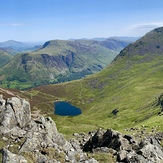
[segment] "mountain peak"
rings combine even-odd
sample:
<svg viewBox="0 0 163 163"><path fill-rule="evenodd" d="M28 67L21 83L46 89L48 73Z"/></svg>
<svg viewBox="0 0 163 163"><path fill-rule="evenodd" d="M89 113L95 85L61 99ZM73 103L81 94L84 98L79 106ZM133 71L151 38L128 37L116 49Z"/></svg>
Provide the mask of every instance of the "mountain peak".
<svg viewBox="0 0 163 163"><path fill-rule="evenodd" d="M158 27L160 28L157 28L153 30L154 32L163 33L163 27ZM152 32L152 31L151 30L151 32Z"/></svg>
<svg viewBox="0 0 163 163"><path fill-rule="evenodd" d="M11 42L18 43L22 43L22 42L14 40L10 39L12 40L8 40L4 42Z"/></svg>
<svg viewBox="0 0 163 163"><path fill-rule="evenodd" d="M139 56L143 56L147 55L149 56L158 55L162 55L163 53L163 27L159 27L161 28L157 28L149 32L144 36L135 42L130 44L130 45L123 49L120 53L115 59L116 60L125 56L131 57L134 56L138 55Z"/></svg>
<svg viewBox="0 0 163 163"><path fill-rule="evenodd" d="M23 42L12 40L8 40L0 43L7 46L10 46L15 45L20 44L18 45L23 44Z"/></svg>

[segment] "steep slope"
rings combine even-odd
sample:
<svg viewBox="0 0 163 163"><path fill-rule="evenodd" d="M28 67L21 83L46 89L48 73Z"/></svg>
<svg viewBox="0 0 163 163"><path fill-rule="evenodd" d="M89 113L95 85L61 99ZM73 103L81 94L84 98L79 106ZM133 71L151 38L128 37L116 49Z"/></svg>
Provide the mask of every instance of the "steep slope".
<svg viewBox="0 0 163 163"><path fill-rule="evenodd" d="M38 86L39 85L45 85L51 83L55 83L67 81L81 78L85 76L96 72L102 69L108 65L115 57L121 49L127 46L129 42L114 40L116 39L110 39L105 41L83 40L69 41L59 40L55 40L46 42L40 50L28 53L24 53L14 56L9 64L4 67L0 74L5 77L0 81L4 87L21 89Z"/></svg>
<svg viewBox="0 0 163 163"><path fill-rule="evenodd" d="M117 57L124 57L122 56L132 57L136 55L140 56L144 56L147 55L147 57L151 57L156 54L157 55L161 55L162 57L163 51L163 32L162 28L158 28L152 31L148 34L147 34L143 37L131 45L125 48Z"/></svg>
<svg viewBox="0 0 163 163"><path fill-rule="evenodd" d="M81 131L88 131L97 128L113 128L124 132L124 129L132 127L141 127L141 125L146 126L146 130L149 131L155 129L159 131L163 130L163 126L161 125L163 122L162 114L163 106L163 53L163 28L158 28L148 33L136 42L125 48L109 66L100 72L84 79L67 83L39 87L27 92L22 92L22 95L30 99L34 110L41 108L42 113L48 114L52 115L60 131L67 134ZM82 115L75 117L61 117L53 114L53 101L65 100L82 109Z"/></svg>
<svg viewBox="0 0 163 163"><path fill-rule="evenodd" d="M0 68L7 64L10 60L10 58L13 56L11 55L7 52L6 51L6 50L2 48L2 50L0 47Z"/></svg>
<svg viewBox="0 0 163 163"><path fill-rule="evenodd" d="M0 47L0 49L9 54L13 56L19 52L10 47Z"/></svg>

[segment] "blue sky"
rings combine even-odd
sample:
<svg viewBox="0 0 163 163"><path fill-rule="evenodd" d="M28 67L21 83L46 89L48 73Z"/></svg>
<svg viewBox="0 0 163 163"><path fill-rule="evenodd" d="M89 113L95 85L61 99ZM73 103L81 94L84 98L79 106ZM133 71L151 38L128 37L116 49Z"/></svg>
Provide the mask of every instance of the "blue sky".
<svg viewBox="0 0 163 163"><path fill-rule="evenodd" d="M0 0L0 41L4 41L12 39L19 41L45 41L55 39L83 38L107 37L114 36L141 36L154 28L158 27L163 26L163 0L95 0Z"/></svg>

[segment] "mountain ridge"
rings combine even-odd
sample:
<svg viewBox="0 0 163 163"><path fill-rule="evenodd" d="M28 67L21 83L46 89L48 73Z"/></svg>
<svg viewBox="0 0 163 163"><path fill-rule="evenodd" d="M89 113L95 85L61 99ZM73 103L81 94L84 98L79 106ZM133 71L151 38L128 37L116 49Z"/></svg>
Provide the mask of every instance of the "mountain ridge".
<svg viewBox="0 0 163 163"><path fill-rule="evenodd" d="M162 36L163 32L163 28L161 27L159 28L157 28L149 32L144 36L140 39L139 39L135 42L130 45L132 46L129 46L123 49L121 53L115 58L115 60L119 57L125 56L124 55L124 54L130 56L132 54L133 55L138 55L142 56L147 53L152 54L153 54L153 53L162 55L163 51L163 45L162 47L163 41ZM136 51L135 48L139 49L139 51ZM131 54L127 54L129 50ZM148 44L145 43L148 41ZM132 50L133 49L135 50Z"/></svg>
<svg viewBox="0 0 163 163"><path fill-rule="evenodd" d="M71 80L78 79L99 71L109 64L118 53L123 48L129 44L129 42L120 41L111 39L111 40L102 41L86 40L78 40L74 41L62 40L54 40L46 42L40 49L32 52L26 53L21 53L13 57L10 63L3 68L1 72L1 76L6 75L2 82L4 87L13 88L27 88L54 83L63 82ZM9 74L5 73L9 71Z"/></svg>
<svg viewBox="0 0 163 163"><path fill-rule="evenodd" d="M31 51L36 50L41 47L39 46L43 44L39 43L25 42L24 42L12 40L7 40L9 41L0 42L0 47L6 49L10 49L10 52L14 55L21 52L26 51Z"/></svg>

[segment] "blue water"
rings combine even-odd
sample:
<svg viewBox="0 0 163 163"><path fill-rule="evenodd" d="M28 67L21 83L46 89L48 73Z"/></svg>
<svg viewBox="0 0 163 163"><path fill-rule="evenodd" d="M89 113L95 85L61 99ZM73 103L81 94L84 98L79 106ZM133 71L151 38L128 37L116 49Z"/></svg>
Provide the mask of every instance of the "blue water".
<svg viewBox="0 0 163 163"><path fill-rule="evenodd" d="M56 114L62 116L76 116L82 114L82 113L81 109L74 106L67 102L59 101L61 102L54 102L54 114Z"/></svg>

